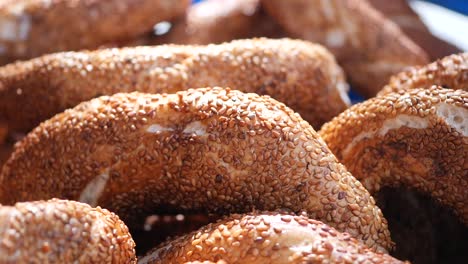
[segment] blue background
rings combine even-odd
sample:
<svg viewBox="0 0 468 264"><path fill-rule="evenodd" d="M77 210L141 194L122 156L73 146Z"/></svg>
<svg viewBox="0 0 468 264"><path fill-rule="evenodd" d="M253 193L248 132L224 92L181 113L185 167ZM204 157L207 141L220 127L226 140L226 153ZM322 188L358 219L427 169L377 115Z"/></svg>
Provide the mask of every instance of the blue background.
<svg viewBox="0 0 468 264"><path fill-rule="evenodd" d="M468 0L425 0L425 1L434 3L440 5L458 12L463 14L468 15Z"/></svg>

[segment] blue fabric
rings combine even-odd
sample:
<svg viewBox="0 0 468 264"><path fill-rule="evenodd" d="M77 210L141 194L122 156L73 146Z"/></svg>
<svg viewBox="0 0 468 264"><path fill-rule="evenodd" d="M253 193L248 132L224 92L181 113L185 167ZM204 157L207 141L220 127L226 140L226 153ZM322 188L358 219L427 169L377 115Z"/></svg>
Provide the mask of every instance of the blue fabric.
<svg viewBox="0 0 468 264"><path fill-rule="evenodd" d="M468 15L468 0L424 0L428 2L434 3L460 13L466 15Z"/></svg>
<svg viewBox="0 0 468 264"><path fill-rule="evenodd" d="M348 94L352 104L355 104L361 102L365 100L366 99L355 91L350 89L349 93Z"/></svg>

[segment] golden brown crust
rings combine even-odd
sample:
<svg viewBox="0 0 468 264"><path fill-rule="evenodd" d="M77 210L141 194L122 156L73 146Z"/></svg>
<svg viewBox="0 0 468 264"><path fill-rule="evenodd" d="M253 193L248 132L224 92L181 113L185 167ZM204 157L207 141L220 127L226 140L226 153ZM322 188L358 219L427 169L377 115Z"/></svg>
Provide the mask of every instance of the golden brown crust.
<svg viewBox="0 0 468 264"><path fill-rule="evenodd" d="M260 6L259 0L207 0L192 6L188 9L186 17L180 21L175 22L173 27L168 35L158 40L159 43L196 44L222 43L236 39L240 39L258 37L282 37L286 35L275 21L263 12Z"/></svg>
<svg viewBox="0 0 468 264"><path fill-rule="evenodd" d="M286 35L280 26L269 16L264 11L259 4L260 0L205 0L189 7L185 16L177 19L169 23L165 22L159 24L155 26L155 30L143 36L127 41L116 43L112 43L106 46L113 47L139 46L148 45L158 45L170 43L179 44L207 44L228 42L237 39L243 39L259 37L278 38L285 37Z"/></svg>
<svg viewBox="0 0 468 264"><path fill-rule="evenodd" d="M459 48L444 41L438 38L432 34L417 14L409 5L408 0L394 0L390 1L386 0L369 0L373 7L374 7L399 26L406 35L427 52L431 60L436 60L449 55L460 52Z"/></svg>
<svg viewBox="0 0 468 264"><path fill-rule="evenodd" d="M14 0L0 2L0 57L9 57L3 60L27 59L51 52L96 48L105 43L135 37L151 30L154 24L182 15L190 4L190 0L123 0L89 0L68 1L64 0L44 1L38 0Z"/></svg>
<svg viewBox="0 0 468 264"><path fill-rule="evenodd" d="M409 66L426 64L428 61L424 52L408 38L401 31L394 23L385 18L365 1L357 0L263 0L262 2L268 12L293 36L317 42L327 46L335 56L347 74L350 81L364 95L368 97L374 96L389 79L391 75L399 72Z"/></svg>
<svg viewBox="0 0 468 264"><path fill-rule="evenodd" d="M454 54L441 59L422 67L413 67L392 77L388 85L385 86L379 93L379 95L383 95L394 92L403 91L416 88L429 88L434 85L436 85L452 89L459 89L468 91L468 53L462 53L460 54Z"/></svg>
<svg viewBox="0 0 468 264"><path fill-rule="evenodd" d="M416 89L375 98L354 106L323 126L320 134L336 156L363 184L372 194L384 186L392 186L403 185L414 188L435 198L443 204L452 208L464 222L468 224L468 207L466 203L468 196L467 190L468 186L468 137L468 92L460 90L453 90L434 87L430 89Z"/></svg>
<svg viewBox="0 0 468 264"><path fill-rule="evenodd" d="M381 250L392 247L386 221L372 198L359 182L336 159L310 125L288 107L269 97L218 88L207 88L160 95L136 93L105 96L81 104L44 122L17 145L16 150L5 166L0 177L0 202L10 204L19 201L58 197L95 203L115 212L129 225L142 220L147 213L197 211L218 213L247 212L253 209L268 210L287 208L295 212L303 210L309 212L310 217L319 219L362 240L371 247Z"/></svg>
<svg viewBox="0 0 468 264"><path fill-rule="evenodd" d="M299 216L282 213L258 213L254 212L246 215L233 215L217 222L206 226L194 232L170 241L155 249L144 257L139 259L139 263L145 264L170 263L183 263L189 261L196 261L207 260L213 263L221 259L228 263L342 263L404 263L385 254L374 252L348 234L339 232L321 222L308 218L304 215Z"/></svg>
<svg viewBox="0 0 468 264"><path fill-rule="evenodd" d="M54 115L81 102L102 95L107 95L119 92L138 91L153 93L172 92L207 86L231 86L243 91L270 95L296 110L309 122L318 129L322 124L347 108L347 88L342 71L330 53L321 46L302 41L288 40L254 39L252 40L241 40L219 45L197 46L180 46L174 45L103 50L88 52L72 52L49 55L29 61L17 63L0 68L0 122L7 122L10 131L28 131L41 122Z"/></svg>
<svg viewBox="0 0 468 264"><path fill-rule="evenodd" d="M134 249L135 245L124 223L113 213L99 207L93 208L86 204L70 201L53 199L48 201L42 201L18 203L13 206L0 206L0 236L3 240L0 244L0 263L27 263L32 261L40 263L137 263Z"/></svg>

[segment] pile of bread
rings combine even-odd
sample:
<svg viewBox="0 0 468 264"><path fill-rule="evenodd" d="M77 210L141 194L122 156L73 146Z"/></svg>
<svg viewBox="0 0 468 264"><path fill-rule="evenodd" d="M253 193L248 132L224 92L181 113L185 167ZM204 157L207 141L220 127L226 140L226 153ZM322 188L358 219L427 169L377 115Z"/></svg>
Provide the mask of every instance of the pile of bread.
<svg viewBox="0 0 468 264"><path fill-rule="evenodd" d="M373 197L383 188L401 186L423 193L454 214L465 230L468 220L468 55L434 37L405 1L353 0L208 0L191 6L188 0L0 0L0 62L5 65L0 67L0 252L0 263L137 263L134 239L164 215L184 214L169 219L158 232L137 241L139 263L401 263L391 255L395 250L387 220ZM352 106L347 93L350 85L368 100ZM162 233L171 235L171 239L159 244Z"/></svg>

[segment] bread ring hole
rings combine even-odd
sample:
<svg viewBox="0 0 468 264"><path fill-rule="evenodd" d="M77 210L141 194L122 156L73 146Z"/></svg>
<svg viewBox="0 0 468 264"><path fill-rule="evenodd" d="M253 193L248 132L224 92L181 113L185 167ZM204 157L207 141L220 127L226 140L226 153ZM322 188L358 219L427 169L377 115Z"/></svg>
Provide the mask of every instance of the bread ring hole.
<svg viewBox="0 0 468 264"><path fill-rule="evenodd" d="M377 204L387 219L392 237L397 246L392 255L398 258L407 260L414 264L431 263L465 263L468 256L466 235L468 234L468 227L466 227L448 206L444 206L428 195L405 187L384 187L378 192L374 194Z"/></svg>
<svg viewBox="0 0 468 264"><path fill-rule="evenodd" d="M170 238L175 238L175 237L187 234L209 223L214 223L223 216L217 215L191 214L169 214L163 213L161 214L150 215L145 218L145 221L140 228L135 228L130 230L132 236L136 243L136 250L138 255L144 255L151 249Z"/></svg>

